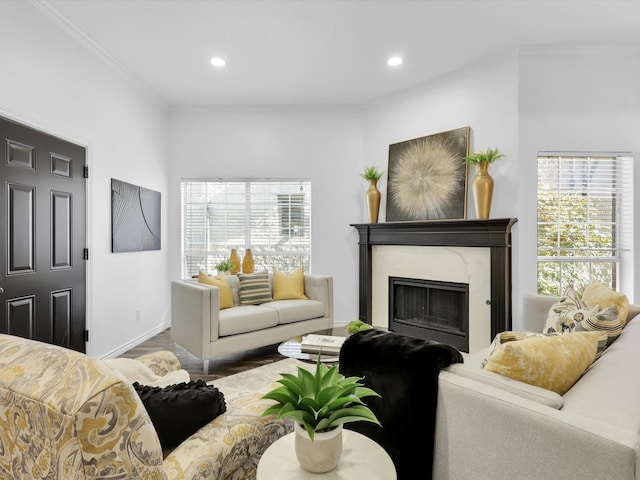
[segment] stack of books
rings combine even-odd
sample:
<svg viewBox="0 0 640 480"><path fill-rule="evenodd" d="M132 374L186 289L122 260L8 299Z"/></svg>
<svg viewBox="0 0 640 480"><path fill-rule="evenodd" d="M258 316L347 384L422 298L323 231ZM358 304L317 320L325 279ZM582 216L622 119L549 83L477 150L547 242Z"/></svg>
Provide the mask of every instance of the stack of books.
<svg viewBox="0 0 640 480"><path fill-rule="evenodd" d="M312 334L303 336L301 343L301 352L306 353L319 353L331 355L338 355L343 344L347 337L339 336L335 336Z"/></svg>

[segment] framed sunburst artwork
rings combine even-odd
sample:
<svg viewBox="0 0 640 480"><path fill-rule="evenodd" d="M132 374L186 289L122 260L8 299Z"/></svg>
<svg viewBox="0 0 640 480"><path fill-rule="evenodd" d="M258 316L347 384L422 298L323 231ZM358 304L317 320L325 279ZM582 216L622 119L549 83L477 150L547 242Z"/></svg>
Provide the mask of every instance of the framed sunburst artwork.
<svg viewBox="0 0 640 480"><path fill-rule="evenodd" d="M386 214L386 222L446 219L466 219L467 171L467 162L463 159L469 154L469 137L470 127L467 126L390 145L389 150Z"/></svg>

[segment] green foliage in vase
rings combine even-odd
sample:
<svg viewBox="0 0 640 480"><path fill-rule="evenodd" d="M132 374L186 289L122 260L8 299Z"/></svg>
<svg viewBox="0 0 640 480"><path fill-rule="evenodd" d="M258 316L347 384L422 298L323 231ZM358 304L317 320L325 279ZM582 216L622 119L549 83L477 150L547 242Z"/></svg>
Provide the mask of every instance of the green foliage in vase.
<svg viewBox="0 0 640 480"><path fill-rule="evenodd" d="M365 170L361 175L364 179L369 180L379 180L384 174L384 172L379 171L376 166L370 166L365 169Z"/></svg>
<svg viewBox="0 0 640 480"><path fill-rule="evenodd" d="M216 270L219 272L226 272L232 270L234 267L234 263L229 260L225 260L215 265Z"/></svg>
<svg viewBox="0 0 640 480"><path fill-rule="evenodd" d="M331 430L344 423L356 421L366 421L380 424L376 416L363 402L362 398L369 396L379 396L376 392L361 383L362 377L346 377L338 372L338 365L329 367L321 363L318 355L315 374L299 366L297 375L282 373L281 378L276 381L282 385L274 389L261 398L273 400L277 403L264 410L263 415L275 414L277 419L290 418L305 428L311 440L314 441L314 433Z"/></svg>
<svg viewBox="0 0 640 480"><path fill-rule="evenodd" d="M360 320L353 320L349 322L345 328L347 332L347 333L352 334L356 333L360 331L372 329L370 328L374 328L369 324Z"/></svg>
<svg viewBox="0 0 640 480"><path fill-rule="evenodd" d="M498 147L494 148L487 148L486 150L477 152L467 156L463 158L467 163L471 164L488 163L492 163L497 160L501 158L505 157L505 155L499 152Z"/></svg>

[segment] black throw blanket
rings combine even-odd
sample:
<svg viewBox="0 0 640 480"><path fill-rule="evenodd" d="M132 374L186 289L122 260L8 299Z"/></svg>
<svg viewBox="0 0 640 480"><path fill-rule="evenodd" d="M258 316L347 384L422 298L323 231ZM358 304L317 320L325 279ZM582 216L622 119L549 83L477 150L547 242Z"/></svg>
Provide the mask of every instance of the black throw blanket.
<svg viewBox="0 0 640 480"><path fill-rule="evenodd" d="M356 431L374 440L388 452L394 463L398 474L398 480L421 479L432 479L432 472L439 371L453 363L463 363L463 357L457 349L451 346L435 342L389 332L372 329L354 334L345 341L340 353L339 371L346 376L364 377L363 383L377 392L381 397L367 397L363 399L380 421L383 427L367 422L346 423L344 427Z"/></svg>

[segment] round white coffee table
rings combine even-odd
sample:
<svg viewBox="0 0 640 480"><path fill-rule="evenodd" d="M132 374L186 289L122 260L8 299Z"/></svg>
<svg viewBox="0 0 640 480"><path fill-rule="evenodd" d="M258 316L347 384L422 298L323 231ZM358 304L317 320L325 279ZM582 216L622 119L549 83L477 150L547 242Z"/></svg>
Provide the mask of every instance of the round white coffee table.
<svg viewBox="0 0 640 480"><path fill-rule="evenodd" d="M375 442L367 437L351 430L343 429L343 450L338 466L326 473L312 473L305 470L298 463L295 452L294 440L295 433L291 433L279 439L268 448L262 456L258 464L256 480L308 480L313 479L336 480L352 480L356 479L377 480L393 480L397 478L395 468L391 459L384 449Z"/></svg>

